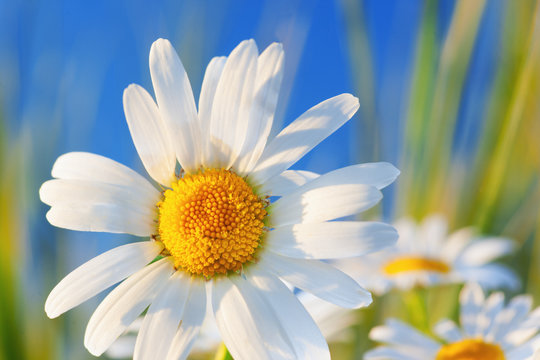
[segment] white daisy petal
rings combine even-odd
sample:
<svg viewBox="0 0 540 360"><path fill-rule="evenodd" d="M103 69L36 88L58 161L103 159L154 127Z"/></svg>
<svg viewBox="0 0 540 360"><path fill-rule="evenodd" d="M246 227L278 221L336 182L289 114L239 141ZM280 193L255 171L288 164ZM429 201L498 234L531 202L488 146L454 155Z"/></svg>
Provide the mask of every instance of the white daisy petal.
<svg viewBox="0 0 540 360"><path fill-rule="evenodd" d="M268 251L261 258L259 263L273 272L280 277L291 284L301 289L309 292L324 300L345 308L357 308L369 305L372 301L371 294L360 286L357 282L347 275L334 267L320 261L295 259L284 257Z"/></svg>
<svg viewBox="0 0 540 360"><path fill-rule="evenodd" d="M113 359L124 359L131 358L133 355L136 339L136 335L123 335L116 340L109 348L105 353L106 356Z"/></svg>
<svg viewBox="0 0 540 360"><path fill-rule="evenodd" d="M111 159L95 154L84 152L71 152L62 155L58 158L53 166L52 175L55 178L69 180L83 180L111 184L126 186L137 188L146 196L157 196L158 191L143 177L139 174L131 169Z"/></svg>
<svg viewBox="0 0 540 360"><path fill-rule="evenodd" d="M108 348L104 354L108 357L113 358L118 358L123 359L128 358L132 358L133 356L136 340L138 331L139 331L143 320L141 316L134 321L132 323L124 333Z"/></svg>
<svg viewBox="0 0 540 360"><path fill-rule="evenodd" d="M294 348L295 356L298 359L330 359L330 355L327 343L317 326L309 314L296 297L281 281L273 276L259 272L249 272L248 277L249 281L253 283L267 300L274 310L288 335Z"/></svg>
<svg viewBox="0 0 540 360"><path fill-rule="evenodd" d="M312 180L316 179L320 175L313 172L305 171L286 170L282 173L270 179L261 186L260 193L272 196L284 196L295 190Z"/></svg>
<svg viewBox="0 0 540 360"><path fill-rule="evenodd" d="M380 190L393 182L400 174L399 170L389 163L381 162L379 163L369 163L353 165L335 170L327 173L303 187L304 191L320 186L322 182L329 184L359 184L370 185Z"/></svg>
<svg viewBox="0 0 540 360"><path fill-rule="evenodd" d="M496 315L494 323L486 337L488 341L502 342L509 332L516 328L517 325L525 319L531 308L533 301L531 295L521 295L513 298L509 303L506 308Z"/></svg>
<svg viewBox="0 0 540 360"><path fill-rule="evenodd" d="M91 354L99 357L128 327L143 311L150 303L155 295L164 286L174 269L170 258L165 258L147 266L128 278L112 291L97 308L90 319L86 329L84 344Z"/></svg>
<svg viewBox="0 0 540 360"><path fill-rule="evenodd" d="M251 109L249 127L247 130L247 135L242 152L243 156L239 158L234 167L241 174L246 174L251 170L258 160L263 151L272 126L273 119L276 107L283 74L284 52L281 44L277 43L273 43L262 52L258 59L257 74L254 92L254 97Z"/></svg>
<svg viewBox="0 0 540 360"><path fill-rule="evenodd" d="M215 92L212 110L209 135L213 146L213 151L217 152L221 158L219 163L210 165L229 168L239 156L243 155L241 152L245 141L250 120L250 111L254 97L253 93L256 79L258 51L254 40L247 40L240 43L231 53L227 59Z"/></svg>
<svg viewBox="0 0 540 360"><path fill-rule="evenodd" d="M147 313L144 318L135 346L134 355L134 360L143 359L165 359L167 352L184 313L184 309L189 295L191 284L191 280L189 275L182 271L177 271L168 280L164 287L162 292L158 293L155 299L150 306Z"/></svg>
<svg viewBox="0 0 540 360"><path fill-rule="evenodd" d="M455 271L460 274L461 278L469 282L476 282L482 285L486 289L495 289L499 288L518 289L521 283L515 272L504 265L493 263L477 266L456 266Z"/></svg>
<svg viewBox="0 0 540 360"><path fill-rule="evenodd" d="M192 284L190 294L186 304L181 324L176 332L168 351L166 359L169 360L174 360L185 359L188 355L195 342L197 336L205 318L205 314L207 310L206 291L204 282L202 279L192 278Z"/></svg>
<svg viewBox="0 0 540 360"><path fill-rule="evenodd" d="M162 119L170 136L170 140L174 147L179 161L183 169L189 172L195 171L202 163L202 145L200 141L201 135L200 125L189 80L182 63L169 41L164 39L159 39L152 44L150 52L150 70L156 98Z"/></svg>
<svg viewBox="0 0 540 360"><path fill-rule="evenodd" d="M47 214L47 219L52 225L73 230L88 231L103 231L115 233L128 233L139 236L148 236L155 232L156 205L159 199L159 192L152 194L141 192L139 188L80 180L61 180L57 179L45 182L40 189L40 197L43 202L53 207Z"/></svg>
<svg viewBox="0 0 540 360"><path fill-rule="evenodd" d="M456 342L462 339L462 335L459 329L456 324L452 321L447 319L443 319L436 324L434 328L434 333L438 336L444 340L449 343Z"/></svg>
<svg viewBox="0 0 540 360"><path fill-rule="evenodd" d="M320 183L321 187L311 188L304 192L302 187L295 192L281 198L271 205L269 209L271 225L275 227L301 223L313 223L331 220L351 215L356 214L370 208L379 202L383 195L373 186L358 184L332 185L324 186ZM304 185L308 187L311 183ZM320 180L320 178L313 181Z"/></svg>
<svg viewBox="0 0 540 360"><path fill-rule="evenodd" d="M201 89L199 100L198 114L200 122L204 154L203 155L203 165L209 167L214 161L215 154L212 153L210 145L210 141L205 135L209 134L213 102L217 86L220 78L227 58L225 57L214 57L207 66L204 77Z"/></svg>
<svg viewBox="0 0 540 360"><path fill-rule="evenodd" d="M134 144L141 159L149 175L155 180L165 186L169 186L174 178L176 163L175 151L166 128L164 124L157 106L152 98L145 89L133 83L125 89L123 97L124 109L126 118Z"/></svg>
<svg viewBox="0 0 540 360"><path fill-rule="evenodd" d="M504 306L504 294L501 292L495 292L490 295L486 300L482 311L478 317L476 329L476 336L480 337L484 337L489 333L491 328L494 324L495 317L501 311Z"/></svg>
<svg viewBox="0 0 540 360"><path fill-rule="evenodd" d="M145 241L128 244L118 247L108 251L92 259L74 270L58 283L48 296L45 305L45 311L50 318L54 318L85 301L111 286L122 280L142 268L158 255L163 248L162 244L151 241Z"/></svg>
<svg viewBox="0 0 540 360"><path fill-rule="evenodd" d="M428 359L430 354L422 354L423 356L418 357L418 354L411 354L410 348L393 348L382 346L376 348L365 353L363 357L364 360L409 360Z"/></svg>
<svg viewBox="0 0 540 360"><path fill-rule="evenodd" d="M537 333L540 328L540 308L537 308L529 314L526 318L507 335L505 341L514 344L520 344L526 341L532 336Z"/></svg>
<svg viewBox="0 0 540 360"><path fill-rule="evenodd" d="M442 255L447 261L451 263L455 263L457 258L458 258L474 236L474 229L469 227L467 228L460 229L449 235L444 243L441 251Z"/></svg>
<svg viewBox="0 0 540 360"><path fill-rule="evenodd" d="M266 248L282 255L295 258L316 259L331 259L361 256L395 244L398 237L396 230L389 225L377 222L359 222L338 221L332 222L305 224L297 224L277 228L267 233L266 242Z"/></svg>
<svg viewBox="0 0 540 360"><path fill-rule="evenodd" d="M213 283L212 294L212 304L217 324L224 342L231 355L237 360L266 359L291 359L295 358L291 344L277 316L268 302L254 287L240 277L216 279Z"/></svg>
<svg viewBox="0 0 540 360"><path fill-rule="evenodd" d="M460 317L460 323L463 329L465 336L470 337L475 336L476 332L478 316L481 313L484 302L484 294L480 286L474 283L467 283L460 293L459 301L461 306Z"/></svg>
<svg viewBox="0 0 540 360"><path fill-rule="evenodd" d="M506 359L511 360L538 360L538 355L540 355L540 335L538 335L529 340L523 344L512 349L508 351L506 351L505 355Z"/></svg>
<svg viewBox="0 0 540 360"><path fill-rule="evenodd" d="M335 131L353 116L359 107L358 99L350 94L342 94L325 101L315 106L306 112L283 130L271 141L268 144L251 174L250 177L255 183L262 184L267 180L281 173L292 165L319 143Z"/></svg>
<svg viewBox="0 0 540 360"><path fill-rule="evenodd" d="M514 249L514 244L510 239L494 238L486 238L473 241L464 249L461 255L455 260L467 265L482 265L492 261L504 255L511 253Z"/></svg>
<svg viewBox="0 0 540 360"><path fill-rule="evenodd" d="M299 300L318 326L321 332L326 339L331 342L347 342L352 340L351 335L352 335L351 328L359 318L348 309L337 306L321 299L310 293L302 291L302 292L296 294Z"/></svg>
<svg viewBox="0 0 540 360"><path fill-rule="evenodd" d="M396 319L390 319L387 319L384 326L378 326L372 329L369 334L369 338L375 341L382 342L393 345L424 349L428 351L437 351L440 346L436 341L428 337L414 328Z"/></svg>
<svg viewBox="0 0 540 360"><path fill-rule="evenodd" d="M431 256L439 256L441 249L445 242L448 232L448 221L441 215L431 215L423 220L418 230L419 232L417 239L414 241L420 242L422 247L423 247L426 255Z"/></svg>

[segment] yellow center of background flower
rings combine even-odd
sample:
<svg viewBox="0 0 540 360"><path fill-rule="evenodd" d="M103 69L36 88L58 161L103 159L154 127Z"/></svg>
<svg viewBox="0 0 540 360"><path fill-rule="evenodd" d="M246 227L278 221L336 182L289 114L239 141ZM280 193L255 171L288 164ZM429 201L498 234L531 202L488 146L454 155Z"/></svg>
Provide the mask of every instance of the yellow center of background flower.
<svg viewBox="0 0 540 360"><path fill-rule="evenodd" d="M191 273L210 277L216 274L226 274L230 271L239 271L246 262L254 260L254 253L259 246L264 227L263 219L266 215L265 201L257 196L249 185L240 177L231 171L225 170L207 169L193 175L186 175L173 184L171 189L165 191L164 198L159 204L159 238L173 257L177 268L181 268Z"/></svg>
<svg viewBox="0 0 540 360"><path fill-rule="evenodd" d="M502 350L498 345L486 343L478 339L466 339L461 341L442 346L438 353L437 352L436 360L505 360L504 352Z"/></svg>
<svg viewBox="0 0 540 360"><path fill-rule="evenodd" d="M410 257L404 256L406 257L400 257L390 261L382 268L384 272L389 275L394 275L400 273L412 271L430 271L435 272L446 273L450 271L450 267L442 261L426 258L410 256Z"/></svg>

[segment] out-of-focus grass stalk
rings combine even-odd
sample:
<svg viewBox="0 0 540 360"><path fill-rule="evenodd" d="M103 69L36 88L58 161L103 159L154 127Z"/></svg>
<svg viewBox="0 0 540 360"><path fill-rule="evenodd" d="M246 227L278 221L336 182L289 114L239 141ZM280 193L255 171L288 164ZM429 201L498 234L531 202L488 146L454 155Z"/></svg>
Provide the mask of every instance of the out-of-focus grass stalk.
<svg viewBox="0 0 540 360"><path fill-rule="evenodd" d="M534 77L534 70L540 60L540 4L538 1L534 13L534 20L526 46L527 52L520 69L514 85L511 89L510 94L511 99L499 133L495 147L489 163L482 187L483 191L482 196L478 198L477 223L481 229L486 229L489 224L492 220L495 206L500 196L501 191L511 159L511 155L517 139L518 131L522 122L526 118L524 115L524 110Z"/></svg>
<svg viewBox="0 0 540 360"><path fill-rule="evenodd" d="M21 307L20 288L17 281L18 277L17 267L20 239L19 207L17 205L17 177L16 164L17 154L11 150L8 157L8 146L7 137L3 125L2 118L0 113L0 233L1 240L0 263L0 283L2 287L0 294L0 359L27 359L23 342L22 321L21 317L23 313Z"/></svg>
<svg viewBox="0 0 540 360"><path fill-rule="evenodd" d="M411 84L408 113L406 122L404 143L400 165L402 172L400 178L396 214L417 215L415 200L419 191L419 187L414 185L419 177L415 175L421 162L420 157L424 148L429 108L432 101L433 79L436 67L436 58L438 50L436 38L437 10L437 1L426 1L424 5L423 16L418 36L414 66Z"/></svg>
<svg viewBox="0 0 540 360"><path fill-rule="evenodd" d="M472 51L485 5L485 1L470 1L462 0L456 3L449 29L438 59L427 52L433 49L432 40L426 40L428 34L421 34L426 31L433 32L435 25L432 19L422 28L419 42L419 50L407 126L410 130L405 141L406 147L404 154L405 171L410 171L410 180L405 183L399 194L404 194L407 213L415 216L420 219L431 212L440 211L452 206L454 195L446 190L454 131L464 82L470 62ZM430 9L431 14L427 13L427 19L434 16L434 10ZM435 77L430 76L436 66Z"/></svg>
<svg viewBox="0 0 540 360"><path fill-rule="evenodd" d="M427 169L426 178L431 180L430 185L425 192L426 200L418 203L425 204L424 215L428 213L455 207L456 194L446 190L449 184L449 178L453 138L465 80L471 59L474 44L476 40L480 23L485 7L485 1L473 1L461 0L456 5L446 39L442 48L435 83L433 101L428 124L427 147L423 153L426 158Z"/></svg>
<svg viewBox="0 0 540 360"><path fill-rule="evenodd" d="M527 292L535 296L536 297L540 296L540 261L537 259L540 252L540 211L537 218L535 235L533 240L533 244L531 254L532 254L529 267L529 271L527 275Z"/></svg>
<svg viewBox="0 0 540 360"><path fill-rule="evenodd" d="M347 37L350 57L353 64L352 71L357 89L361 105L359 112L361 115L360 131L357 132L355 138L356 153L360 162L373 161L379 159L379 142L380 136L378 116L376 110L374 77L374 73L370 45L367 36L365 19L362 0L342 0L343 13L346 18L348 36Z"/></svg>

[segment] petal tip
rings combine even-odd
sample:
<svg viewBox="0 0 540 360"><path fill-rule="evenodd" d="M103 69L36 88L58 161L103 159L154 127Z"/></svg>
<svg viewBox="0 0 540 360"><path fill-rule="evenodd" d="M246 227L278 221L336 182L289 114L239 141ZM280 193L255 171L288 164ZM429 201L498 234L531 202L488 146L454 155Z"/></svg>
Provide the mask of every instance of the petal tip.
<svg viewBox="0 0 540 360"><path fill-rule="evenodd" d="M62 313L53 308L52 303L49 296L46 301L44 306L44 310L48 318L52 319L56 318L62 314Z"/></svg>

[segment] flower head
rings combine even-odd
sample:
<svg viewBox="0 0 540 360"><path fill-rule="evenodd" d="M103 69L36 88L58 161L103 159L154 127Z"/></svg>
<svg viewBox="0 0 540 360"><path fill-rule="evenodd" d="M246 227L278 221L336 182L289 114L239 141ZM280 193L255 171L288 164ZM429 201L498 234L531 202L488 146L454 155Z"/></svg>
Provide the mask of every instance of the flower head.
<svg viewBox="0 0 540 360"><path fill-rule="evenodd" d="M434 215L425 219L420 226L408 219L400 219L394 225L400 234L397 244L380 252L363 257L361 261L353 259L339 260L335 264L371 291L382 294L393 288L408 289L418 286L428 286L444 283L476 282L489 289L504 287L516 289L519 285L518 277L507 267L491 262L512 252L515 243L505 238L478 236L473 228L464 228L448 234L446 221L442 216Z"/></svg>
<svg viewBox="0 0 540 360"><path fill-rule="evenodd" d="M52 170L53 179L43 184L40 190L41 200L52 207L46 216L51 224L74 230L128 233L150 239L115 248L95 258L73 271L52 290L45 305L47 315L55 317L124 279L102 302L91 317L85 335L85 345L92 354L101 355L148 306L135 344L134 359L173 359L186 357L207 314L207 301L211 305L221 337L235 359L272 358L329 358L327 344L311 317L282 280L340 306L354 308L369 305L372 296L348 276L321 260L364 255L395 243L398 233L390 226L379 222L331 221L369 209L382 198L380 189L393 182L399 173L391 164L377 163L349 166L320 176L311 172L287 170L291 165L351 118L359 107L358 99L349 94L343 94L322 102L307 111L273 138L269 136L283 72L283 51L280 44L273 44L260 54L253 40L241 42L228 57L213 58L206 69L197 110L187 75L178 56L168 41L160 39L153 44L150 53L150 68L156 101L139 85L131 85L124 91L124 109L133 141L146 170L159 186L115 161L90 153L68 153L58 158ZM176 173L177 160L182 170Z"/></svg>
<svg viewBox="0 0 540 360"><path fill-rule="evenodd" d="M533 359L534 351L540 348L540 307L531 312L532 298L526 294L515 297L505 306L503 293L495 292L486 298L480 286L471 282L463 288L460 294L460 327L450 320L442 320L434 328L434 332L441 340L436 340L426 335L398 320L388 319L385 325L376 327L371 330L370 336L372 340L388 344L374 349L365 354L365 359L388 359L403 360L407 359L446 360L522 360Z"/></svg>

